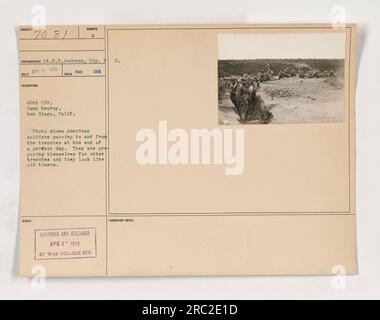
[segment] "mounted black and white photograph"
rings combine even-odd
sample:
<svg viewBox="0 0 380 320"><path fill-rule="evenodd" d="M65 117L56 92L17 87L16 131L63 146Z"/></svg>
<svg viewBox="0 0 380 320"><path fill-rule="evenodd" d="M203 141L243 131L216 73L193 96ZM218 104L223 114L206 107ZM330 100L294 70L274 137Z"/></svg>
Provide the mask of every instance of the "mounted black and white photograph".
<svg viewBox="0 0 380 320"><path fill-rule="evenodd" d="M338 32L324 33L273 33L251 34L218 34L218 125L262 124L319 123L332 123L344 121L345 109L344 105L345 97L344 75L346 44L345 34Z"/></svg>

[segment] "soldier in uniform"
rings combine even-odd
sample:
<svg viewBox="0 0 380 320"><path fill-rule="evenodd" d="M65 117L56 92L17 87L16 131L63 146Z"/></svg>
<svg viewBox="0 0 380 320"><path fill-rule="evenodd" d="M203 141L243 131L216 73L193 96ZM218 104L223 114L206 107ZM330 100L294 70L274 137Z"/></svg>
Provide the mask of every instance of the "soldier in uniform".
<svg viewBox="0 0 380 320"><path fill-rule="evenodd" d="M241 106L240 108L242 91L243 88L241 79L238 79L236 83L231 87L230 92L230 98L235 107L236 111L238 114L240 118L242 118L241 113Z"/></svg>
<svg viewBox="0 0 380 320"><path fill-rule="evenodd" d="M262 115L261 112L261 108L256 94L259 87L259 81L256 79L239 79L237 83L230 89L230 96L231 100L235 107L235 109L239 116L240 121L244 122L251 119L255 119L260 120Z"/></svg>

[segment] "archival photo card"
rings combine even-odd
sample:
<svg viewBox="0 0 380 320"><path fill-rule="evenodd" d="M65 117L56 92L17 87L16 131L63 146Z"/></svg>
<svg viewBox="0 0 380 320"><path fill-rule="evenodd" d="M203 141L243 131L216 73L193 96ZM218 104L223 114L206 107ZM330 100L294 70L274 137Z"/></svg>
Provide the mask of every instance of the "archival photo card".
<svg viewBox="0 0 380 320"><path fill-rule="evenodd" d="M19 27L20 143L20 207L19 274L25 277L36 277L36 272L48 277L192 276L307 275L357 274L356 231L356 179L355 114L356 26L351 24L337 30L329 24L223 25L50 25L42 32L30 26Z"/></svg>
<svg viewBox="0 0 380 320"><path fill-rule="evenodd" d="M335 123L344 121L344 106L345 98L344 73L346 46L346 34L339 32L328 33L292 33L218 34L218 125L263 124L320 123Z"/></svg>

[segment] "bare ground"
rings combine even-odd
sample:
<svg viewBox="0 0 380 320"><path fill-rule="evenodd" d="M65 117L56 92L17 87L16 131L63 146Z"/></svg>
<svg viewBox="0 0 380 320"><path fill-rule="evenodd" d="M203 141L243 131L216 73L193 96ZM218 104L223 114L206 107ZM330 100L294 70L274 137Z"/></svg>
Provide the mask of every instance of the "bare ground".
<svg viewBox="0 0 380 320"><path fill-rule="evenodd" d="M332 84L324 79L302 79L294 78L292 79L284 79L266 82L261 84L258 93L264 101L265 106L269 109L273 116L271 123L313 123L336 122L344 121L344 90L341 83L336 84ZM229 97L229 93L227 91L219 101L219 124L240 124L239 118Z"/></svg>

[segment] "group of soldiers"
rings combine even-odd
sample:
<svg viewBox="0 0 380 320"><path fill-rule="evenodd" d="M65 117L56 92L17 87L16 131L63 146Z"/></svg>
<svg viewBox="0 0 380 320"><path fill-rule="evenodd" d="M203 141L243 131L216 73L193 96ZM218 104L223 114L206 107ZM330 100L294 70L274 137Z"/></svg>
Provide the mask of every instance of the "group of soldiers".
<svg viewBox="0 0 380 320"><path fill-rule="evenodd" d="M292 69L288 67L283 70L279 72L278 77L279 79L288 78L295 78L297 75L297 73L295 69Z"/></svg>
<svg viewBox="0 0 380 320"><path fill-rule="evenodd" d="M300 70L298 74L295 69L288 68L285 68L285 69L279 72L278 77L279 79L288 78L296 78L297 76L302 79L309 78L331 78L335 77L335 72L333 71L322 71L324 72L317 70L307 70L309 71Z"/></svg>
<svg viewBox="0 0 380 320"><path fill-rule="evenodd" d="M332 78L336 76L334 71L330 71L308 70L307 71L303 70L298 71L295 69L287 67L280 71L277 76L274 76L273 70L270 69L268 64L267 67L262 69L258 74L257 77L260 82L270 81L275 79L294 78L298 77L302 79L309 78Z"/></svg>
<svg viewBox="0 0 380 320"><path fill-rule="evenodd" d="M324 71L324 72L316 70L306 71L308 72L301 71L299 74L299 78L303 79L308 78L333 78L336 76L334 71Z"/></svg>
<svg viewBox="0 0 380 320"><path fill-rule="evenodd" d="M269 65L267 65L266 69L264 68L258 73L257 77L260 82L270 81L274 79L274 74L273 70L270 69Z"/></svg>
<svg viewBox="0 0 380 320"><path fill-rule="evenodd" d="M221 96L226 88L229 92L230 98L241 121L244 122L251 120L269 121L271 116L270 112L264 110L262 98L256 93L260 86L260 83L277 79L290 78L296 78L297 76L301 79L310 78L331 78L335 77L335 71L323 71L314 70L304 71L300 70L298 72L294 69L287 67L281 71L280 71L276 77L268 64L256 76L245 74L241 77L224 77L219 80L219 93Z"/></svg>
<svg viewBox="0 0 380 320"><path fill-rule="evenodd" d="M256 120L261 120L262 118L261 99L257 95L257 90L260 85L260 81L256 77L246 76L236 80L235 82L230 82L228 87L230 96L230 98L241 121L244 122L255 119Z"/></svg>

